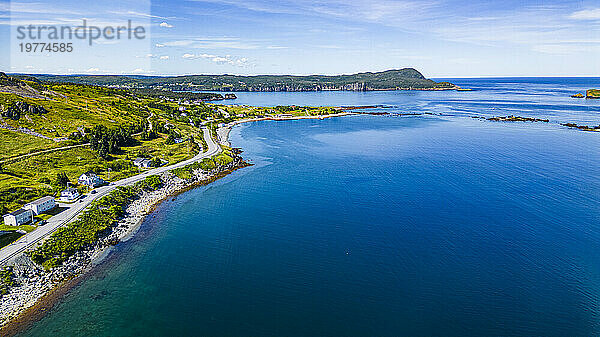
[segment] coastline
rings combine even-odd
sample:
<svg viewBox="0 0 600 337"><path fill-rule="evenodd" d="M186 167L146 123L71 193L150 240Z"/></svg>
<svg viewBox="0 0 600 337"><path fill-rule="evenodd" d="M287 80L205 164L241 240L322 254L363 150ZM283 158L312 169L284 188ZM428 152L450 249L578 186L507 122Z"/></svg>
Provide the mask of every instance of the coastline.
<svg viewBox="0 0 600 337"><path fill-rule="evenodd" d="M229 139L229 134L232 128L237 125L245 123L261 121L285 121L307 119L320 119L320 120L328 118L339 117L354 115L359 115L359 113L349 112L344 110L348 110L351 108L340 108L341 112L333 114L325 115L298 116L286 117L270 117L254 118L238 120L227 124L224 126L217 129L218 142L222 145L231 146Z"/></svg>
<svg viewBox="0 0 600 337"><path fill-rule="evenodd" d="M82 277L105 258L116 244L129 240L133 237L145 219L162 201L196 187L206 185L229 174L237 169L252 165L244 161L241 156L236 156L232 163L215 169L209 172L205 172L199 169L194 171L192 178L185 180L178 177L169 171L159 174L163 185L155 191L145 192L126 206L123 217L113 226L108 234L102 238L92 247L74 254L60 266L46 272L39 266L35 264L26 256L22 255L15 259L13 266L18 285L11 288L10 292L0 297L0 335L5 336L13 336L26 329L37 320L42 317L73 287L82 282ZM358 113L342 112L336 114L317 116L272 117L241 120L230 123L217 130L218 142L230 147L229 134L233 126L244 123L267 120L274 120L279 121L305 119L320 119L353 115Z"/></svg>
<svg viewBox="0 0 600 337"><path fill-rule="evenodd" d="M11 336L21 332L51 309L61 297L80 282L82 277L105 258L116 244L129 240L133 237L141 225L146 216L150 214L162 201L196 187L208 184L227 175L235 170L249 166L238 156L232 163L207 173L199 170L195 171L192 179L184 180L171 173L165 173L160 177L163 182L163 186L155 191L145 192L126 207L124 217L112 228L110 233L98 241L93 247L77 253L62 264L48 272L44 272L40 267L35 265L26 257L21 257L15 267L15 271L19 266L30 269L26 275L19 275L20 286L14 288L0 299L0 333L4 336ZM22 273L21 270L14 273Z"/></svg>

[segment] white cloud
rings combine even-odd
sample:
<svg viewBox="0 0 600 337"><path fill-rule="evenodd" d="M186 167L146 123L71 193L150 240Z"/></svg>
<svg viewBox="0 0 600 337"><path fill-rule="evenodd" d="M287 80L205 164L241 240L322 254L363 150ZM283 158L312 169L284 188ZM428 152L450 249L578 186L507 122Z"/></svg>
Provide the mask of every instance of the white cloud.
<svg viewBox="0 0 600 337"><path fill-rule="evenodd" d="M101 70L98 68L93 67L86 70L88 71L85 72L98 72Z"/></svg>
<svg viewBox="0 0 600 337"><path fill-rule="evenodd" d="M163 44L158 43L154 45L156 46L154 47L162 48L160 47L165 47L165 45Z"/></svg>
<svg viewBox="0 0 600 337"><path fill-rule="evenodd" d="M187 46L193 43L195 41L189 40L179 40L175 41L171 41L163 43L161 46L177 47L182 46Z"/></svg>
<svg viewBox="0 0 600 337"><path fill-rule="evenodd" d="M170 58L168 55L158 55L149 53L143 56L136 56L139 58L146 58L155 59L166 60Z"/></svg>
<svg viewBox="0 0 600 337"><path fill-rule="evenodd" d="M560 55L579 54L588 53L593 54L597 54L600 50L600 43L595 44L583 43L563 43L561 44L549 44L535 45L531 48L535 51L546 54Z"/></svg>
<svg viewBox="0 0 600 337"><path fill-rule="evenodd" d="M167 23L167 22L163 22L159 24L160 27L167 28L173 28L173 25Z"/></svg>
<svg viewBox="0 0 600 337"><path fill-rule="evenodd" d="M209 60L215 63L220 64L225 64L243 67L248 66L248 58L239 58L231 56L232 55L221 56L209 54L194 54L186 53L182 55L182 58L190 60L201 59Z"/></svg>
<svg viewBox="0 0 600 337"><path fill-rule="evenodd" d="M123 16L135 16L145 18L149 18L168 19L165 17L145 13L133 11L109 11L109 13L118 15Z"/></svg>
<svg viewBox="0 0 600 337"><path fill-rule="evenodd" d="M180 47L184 46L201 49L240 49L245 50L258 49L262 47L258 43L237 38L231 37L220 37L216 38L212 37L205 37L203 38L196 38L170 41L163 43L164 46L175 47Z"/></svg>
<svg viewBox="0 0 600 337"><path fill-rule="evenodd" d="M596 20L600 19L600 8L595 8L597 9L590 9L577 11L572 13L569 17L569 18L573 19L582 20Z"/></svg>
<svg viewBox="0 0 600 337"><path fill-rule="evenodd" d="M497 11L490 13L483 13L479 16L458 18L451 24L443 24L432 27L430 31L445 40L490 47L521 46L535 52L547 54L571 54L575 51L590 51L598 42L596 31L592 25L584 25L565 19L565 8L560 6L536 6L527 7L520 11L509 10ZM593 16L589 13L574 12L570 17L589 18Z"/></svg>
<svg viewBox="0 0 600 337"><path fill-rule="evenodd" d="M266 2L261 0L247 0L243 1L233 0L194 0L192 1L209 2L239 7L248 10L276 14L290 14L301 15L312 14L327 17L334 17L348 19L365 22L373 22L396 26L400 24L403 25L410 25L410 22L414 22L414 18L419 18L423 15L414 15L414 13L423 13L439 4L437 0L381 0L359 1L338 0L318 1L294 0L283 0L270 2Z"/></svg>
<svg viewBox="0 0 600 337"><path fill-rule="evenodd" d="M133 70L132 73L136 74L145 73L145 71L144 70L140 68L137 68Z"/></svg>

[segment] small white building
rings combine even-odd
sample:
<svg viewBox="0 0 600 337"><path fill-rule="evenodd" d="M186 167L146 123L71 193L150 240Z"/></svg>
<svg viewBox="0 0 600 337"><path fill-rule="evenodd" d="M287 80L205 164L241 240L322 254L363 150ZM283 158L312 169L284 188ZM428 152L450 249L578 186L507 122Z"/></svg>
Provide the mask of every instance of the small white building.
<svg viewBox="0 0 600 337"><path fill-rule="evenodd" d="M180 111L185 111L186 109L187 108L183 106L179 106L178 109Z"/></svg>
<svg viewBox="0 0 600 337"><path fill-rule="evenodd" d="M78 179L78 183L92 187L96 187L105 184L104 180L103 180L96 175L93 171L88 171L80 176Z"/></svg>
<svg viewBox="0 0 600 337"><path fill-rule="evenodd" d="M69 188L67 189L62 191L60 195L60 200L62 201L66 201L68 202L76 200L80 195L79 191L75 188Z"/></svg>
<svg viewBox="0 0 600 337"><path fill-rule="evenodd" d="M3 216L4 224L10 226L18 226L29 223L33 221L33 213L31 210L22 208L18 210Z"/></svg>
<svg viewBox="0 0 600 337"><path fill-rule="evenodd" d="M23 206L24 209L28 209L32 211L34 215L38 215L43 213L56 207L56 205L54 197L50 196L45 196Z"/></svg>
<svg viewBox="0 0 600 337"><path fill-rule="evenodd" d="M133 164L138 167L143 168L150 168L151 166L151 160L146 158L136 158L133 160Z"/></svg>

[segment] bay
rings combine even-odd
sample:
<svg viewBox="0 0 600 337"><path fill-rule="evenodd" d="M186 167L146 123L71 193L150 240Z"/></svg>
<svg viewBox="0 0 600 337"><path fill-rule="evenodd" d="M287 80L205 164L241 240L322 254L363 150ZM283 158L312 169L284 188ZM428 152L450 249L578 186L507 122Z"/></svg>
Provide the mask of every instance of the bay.
<svg viewBox="0 0 600 337"><path fill-rule="evenodd" d="M599 334L600 258L600 135L561 127L557 121L600 121L598 102L570 99L565 94L591 84L595 79L463 80L458 85L472 84L474 92L278 93L239 93L238 104L265 105L383 105L392 112L427 111L437 115L411 116L355 116L318 120L248 123L233 129L231 143L244 149L244 157L256 165L238 171L208 186L194 189L161 204L145 221L134 239L118 245L115 251L23 336L513 336L590 336ZM472 115L505 115L507 110L519 115L553 118L551 123L498 123L468 118Z"/></svg>

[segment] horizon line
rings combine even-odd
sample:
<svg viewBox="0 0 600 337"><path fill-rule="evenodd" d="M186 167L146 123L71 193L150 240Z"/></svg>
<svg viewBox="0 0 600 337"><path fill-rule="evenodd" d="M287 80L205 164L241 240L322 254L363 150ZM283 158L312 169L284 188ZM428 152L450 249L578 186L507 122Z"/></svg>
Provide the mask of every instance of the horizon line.
<svg viewBox="0 0 600 337"><path fill-rule="evenodd" d="M419 70L410 67L408 68L399 68L380 71L366 71L350 73L326 74L247 74L207 73L164 74L137 74L133 73L129 74L118 74L112 73L100 74L78 73L67 74L49 73L38 73L4 72L9 75L26 75L33 76L37 75L56 76L94 76L139 77L173 77L196 76L238 76L242 77L265 76L296 76L300 77L311 76L335 76L354 75L364 73L378 73L392 70L411 69ZM465 76L438 76L426 77L426 79L474 79L497 78L600 78L600 74L598 75L487 75Z"/></svg>

